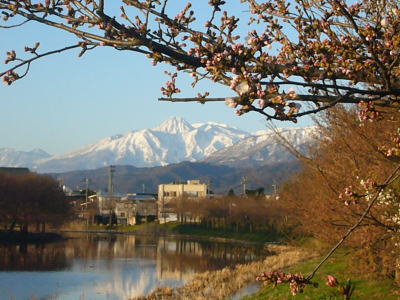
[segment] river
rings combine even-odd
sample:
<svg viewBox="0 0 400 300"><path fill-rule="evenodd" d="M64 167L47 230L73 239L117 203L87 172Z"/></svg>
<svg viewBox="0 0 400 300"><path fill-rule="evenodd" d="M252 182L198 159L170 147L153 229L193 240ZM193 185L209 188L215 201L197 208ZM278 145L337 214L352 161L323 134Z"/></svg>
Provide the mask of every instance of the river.
<svg viewBox="0 0 400 300"><path fill-rule="evenodd" d="M68 235L69 239L58 242L43 244L0 245L0 300L124 300L149 293L153 289L160 286L175 286L180 285L191 278L195 273L220 269L240 263L244 263L263 258L266 254L261 247L254 247L231 243L220 243L212 241L198 241L190 239L120 234L94 234L77 233Z"/></svg>

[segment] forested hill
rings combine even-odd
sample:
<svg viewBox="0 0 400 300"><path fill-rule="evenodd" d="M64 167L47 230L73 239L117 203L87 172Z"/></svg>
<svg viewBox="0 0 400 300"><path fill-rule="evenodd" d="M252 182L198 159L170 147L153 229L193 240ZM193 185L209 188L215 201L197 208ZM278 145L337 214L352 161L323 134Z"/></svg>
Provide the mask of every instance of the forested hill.
<svg viewBox="0 0 400 300"><path fill-rule="evenodd" d="M247 188L252 189L264 187L267 192L272 191L272 186L279 183L300 168L300 164L296 162L277 163L277 164L248 169L237 169L225 166L218 166L206 163L183 162L162 167L142 168L138 168L131 166L117 166L114 175L114 189L115 193L128 193L143 192L143 185L146 192L156 193L158 184L166 183L170 183L174 181L184 181L192 179L199 179L205 183L209 183L213 192L221 194L227 193L230 189L234 189L236 193L241 193L243 189L243 178L245 175L247 182ZM101 190L105 191L108 185L109 170L106 166L105 168L91 170L73 171L64 173L50 174L54 177L61 181L70 188L76 190L85 188L85 178L90 178L90 183L89 188L93 190Z"/></svg>

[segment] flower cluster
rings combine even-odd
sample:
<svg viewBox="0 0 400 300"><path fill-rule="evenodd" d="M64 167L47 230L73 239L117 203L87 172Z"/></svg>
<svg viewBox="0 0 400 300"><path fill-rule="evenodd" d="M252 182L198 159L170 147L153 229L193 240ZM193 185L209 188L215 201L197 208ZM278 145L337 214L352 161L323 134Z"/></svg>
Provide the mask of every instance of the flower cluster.
<svg viewBox="0 0 400 300"><path fill-rule="evenodd" d="M166 87L161 87L162 94L168 97L172 97L173 94L180 93L181 91L180 89L176 87L176 79L178 75L179 74L175 73L165 72L165 74L170 76L171 77L171 81L167 81L166 83Z"/></svg>
<svg viewBox="0 0 400 300"><path fill-rule="evenodd" d="M275 286L282 283L289 283L290 287L291 294L294 296L299 293L303 292L303 291L307 284L312 284L300 273L292 274L290 273L286 274L280 271L276 271L274 272L270 272L266 273L264 272L258 275L256 278L257 281L263 281L264 285L272 284Z"/></svg>
<svg viewBox="0 0 400 300"><path fill-rule="evenodd" d="M9 64L8 63L13 61L16 60L16 54L15 50L10 50L12 51L9 51L5 54L7 54L7 57L4 62L5 64Z"/></svg>
<svg viewBox="0 0 400 300"><path fill-rule="evenodd" d="M380 147L380 150L384 152L385 153L387 157L392 158L400 157L400 128L397 129L397 130L392 136L390 140L390 145L384 145Z"/></svg>
<svg viewBox="0 0 400 300"><path fill-rule="evenodd" d="M372 101L366 102L362 101L358 103L359 111L359 116L360 120L364 121L368 120L371 121L380 119L382 116L376 109L376 108L373 102Z"/></svg>
<svg viewBox="0 0 400 300"><path fill-rule="evenodd" d="M19 74L13 71L8 71L2 78L3 82L7 85L11 85L14 82L20 78Z"/></svg>

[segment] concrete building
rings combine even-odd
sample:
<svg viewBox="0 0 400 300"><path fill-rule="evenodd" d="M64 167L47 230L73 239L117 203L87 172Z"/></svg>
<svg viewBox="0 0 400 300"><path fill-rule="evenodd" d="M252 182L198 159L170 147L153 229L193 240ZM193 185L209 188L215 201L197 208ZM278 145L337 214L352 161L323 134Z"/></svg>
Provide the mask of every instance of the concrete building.
<svg viewBox="0 0 400 300"><path fill-rule="evenodd" d="M117 219L117 224L130 225L134 225L136 224L155 220L157 215L157 196L154 194L137 193L139 194L128 194L127 196L116 202L115 212Z"/></svg>
<svg viewBox="0 0 400 300"><path fill-rule="evenodd" d="M160 223L164 223L177 220L177 214L174 210L172 205L174 200L182 199L205 198L208 193L208 189L206 184L200 182L200 180L189 180L186 182L178 182L167 184L160 184L158 188L158 216Z"/></svg>

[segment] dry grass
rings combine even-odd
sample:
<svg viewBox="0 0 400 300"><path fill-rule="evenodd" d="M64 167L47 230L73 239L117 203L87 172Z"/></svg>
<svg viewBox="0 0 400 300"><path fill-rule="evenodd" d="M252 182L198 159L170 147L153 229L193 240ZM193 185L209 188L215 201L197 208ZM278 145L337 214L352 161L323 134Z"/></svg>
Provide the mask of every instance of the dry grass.
<svg viewBox="0 0 400 300"><path fill-rule="evenodd" d="M198 274L191 280L181 287L173 288L158 288L147 296L135 298L135 300L183 300L187 299L196 300L204 300L223 299L232 295L239 290L250 283L254 282L257 275L264 271L270 271L279 270L296 264L303 260L316 256L316 253L309 250L286 246L274 245L270 245L266 248L277 255L268 256L265 260L242 265L238 265L232 269L226 268L216 271L211 271Z"/></svg>

